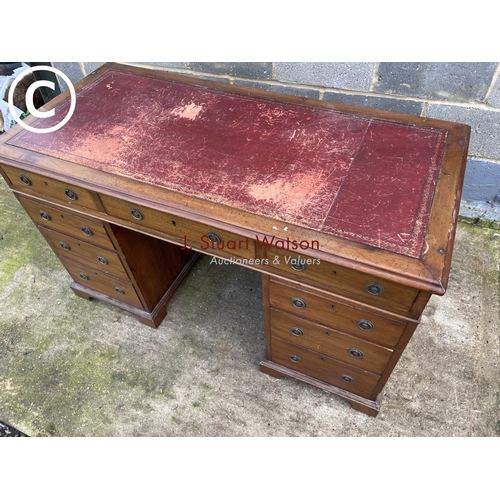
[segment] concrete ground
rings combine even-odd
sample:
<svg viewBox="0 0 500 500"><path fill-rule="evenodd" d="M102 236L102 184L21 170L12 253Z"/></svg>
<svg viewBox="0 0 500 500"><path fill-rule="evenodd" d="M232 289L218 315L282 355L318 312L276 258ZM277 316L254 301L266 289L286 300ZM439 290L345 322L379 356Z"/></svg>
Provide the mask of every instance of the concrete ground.
<svg viewBox="0 0 500 500"><path fill-rule="evenodd" d="M500 289L500 231L460 223L458 230L449 289L444 297L433 297L412 340L386 386L381 411L376 419L351 409L349 404L326 393L290 379L275 379L259 372L259 362L264 356L263 315L259 273L238 267L210 264L210 258L202 257L171 301L167 318L157 330L141 325L133 316L103 303L80 299L69 290L70 278L2 180L0 185L0 420L32 436L500 436L500 374L499 363Z"/></svg>

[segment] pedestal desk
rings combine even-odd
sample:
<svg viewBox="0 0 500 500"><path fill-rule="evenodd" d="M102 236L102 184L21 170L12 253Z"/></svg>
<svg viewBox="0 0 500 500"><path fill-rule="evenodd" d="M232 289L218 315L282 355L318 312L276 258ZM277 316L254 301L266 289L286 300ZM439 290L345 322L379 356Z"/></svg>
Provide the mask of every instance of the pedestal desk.
<svg viewBox="0 0 500 500"><path fill-rule="evenodd" d="M260 371L276 377L290 376L348 400L355 409L377 416L384 386L408 342L431 295L446 292L470 131L465 125L285 95L124 65L106 64L77 84L76 112L60 130L42 134L26 131L18 125L0 137L0 166L6 182L70 274L72 290L79 296L102 300L130 312L145 324L156 328L167 314L167 303L200 252L262 272L265 321L266 359L261 362ZM66 115L70 101L67 91L46 105L45 110L56 108L55 117L41 120L30 116L26 122L39 129L53 126Z"/></svg>

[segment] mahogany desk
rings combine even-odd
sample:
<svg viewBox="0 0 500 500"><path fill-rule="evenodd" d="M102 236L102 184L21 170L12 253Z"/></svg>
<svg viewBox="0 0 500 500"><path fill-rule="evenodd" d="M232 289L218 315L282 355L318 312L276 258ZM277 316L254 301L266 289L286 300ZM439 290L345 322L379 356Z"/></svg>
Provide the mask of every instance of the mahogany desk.
<svg viewBox="0 0 500 500"><path fill-rule="evenodd" d="M264 297L266 357L261 363L261 371L277 377L289 376L349 400L354 408L374 416L379 412L382 390L416 327L430 295L446 292L470 131L464 125L254 90L151 70L107 64L77 84L77 109L67 124L57 131L39 135L17 126L0 137L0 156L2 175L74 280L71 287L78 296L103 300L136 315L141 322L156 328L166 315L168 301L200 251L262 272ZM39 127L50 127L65 116L70 103L67 92L50 102L45 108L58 107L54 118L45 120ZM26 122L38 126L32 116Z"/></svg>

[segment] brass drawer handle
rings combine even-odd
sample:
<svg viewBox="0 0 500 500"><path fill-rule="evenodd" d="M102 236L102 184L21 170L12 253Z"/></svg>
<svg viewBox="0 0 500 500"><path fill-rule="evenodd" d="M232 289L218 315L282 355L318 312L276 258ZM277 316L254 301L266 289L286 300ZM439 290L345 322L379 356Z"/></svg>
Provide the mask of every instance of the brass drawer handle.
<svg viewBox="0 0 500 500"><path fill-rule="evenodd" d="M143 215L140 210L139 210L135 208L131 208L130 211L130 213L134 219L139 220L143 220Z"/></svg>
<svg viewBox="0 0 500 500"><path fill-rule="evenodd" d="M88 237L93 236L94 233L93 232L88 226L84 225L82 225L81 228L82 233L86 236Z"/></svg>
<svg viewBox="0 0 500 500"><path fill-rule="evenodd" d="M20 180L26 185L29 186L33 185L32 184L31 180L26 176L24 174L20 174L22 175L19 175Z"/></svg>
<svg viewBox="0 0 500 500"><path fill-rule="evenodd" d="M50 221L52 218L48 213L42 210L41 209L39 213L41 217L41 218L46 221Z"/></svg>
<svg viewBox="0 0 500 500"><path fill-rule="evenodd" d="M293 270L300 272L304 271L306 268L306 263L302 260L299 258L295 259L291 259L290 264Z"/></svg>
<svg viewBox="0 0 500 500"><path fill-rule="evenodd" d="M115 287L116 292L118 292L118 293L123 295L124 294L125 294L124 290L118 287Z"/></svg>
<svg viewBox="0 0 500 500"><path fill-rule="evenodd" d="M364 354L361 350L354 348L349 348L348 351L349 355L353 357L354 358L360 359L363 358Z"/></svg>
<svg viewBox="0 0 500 500"><path fill-rule="evenodd" d="M98 256L97 258L100 263L104 265L108 265L108 262L106 258L102 256Z"/></svg>
<svg viewBox="0 0 500 500"><path fill-rule="evenodd" d="M354 382L354 378L351 376L346 374L342 374L341 377L344 382L350 383Z"/></svg>
<svg viewBox="0 0 500 500"><path fill-rule="evenodd" d="M296 327L291 327L290 330L293 335L297 337L303 336L304 334L304 333L300 328Z"/></svg>
<svg viewBox="0 0 500 500"><path fill-rule="evenodd" d="M216 233L210 232L207 235L208 239L213 243L218 244L222 243L222 238L218 235Z"/></svg>
<svg viewBox="0 0 500 500"><path fill-rule="evenodd" d="M359 328L364 331L370 331L374 329L374 325L370 321L362 319L360 320L358 320L357 323L358 328Z"/></svg>
<svg viewBox="0 0 500 500"><path fill-rule="evenodd" d="M66 243L62 241L61 240L60 245L64 250L69 251L71 250L71 247Z"/></svg>
<svg viewBox="0 0 500 500"><path fill-rule="evenodd" d="M90 280L89 276L82 272L80 272L80 276L83 280L88 281Z"/></svg>
<svg viewBox="0 0 500 500"><path fill-rule="evenodd" d="M292 354L290 354L289 357L292 362L297 363L301 362L302 361L300 357L296 355Z"/></svg>
<svg viewBox="0 0 500 500"><path fill-rule="evenodd" d="M65 189L65 195L72 201L76 201L78 198L78 196L70 189Z"/></svg>
<svg viewBox="0 0 500 500"><path fill-rule="evenodd" d="M377 295L375 296L382 295L385 291L385 290L383 286L377 283L373 282L369 282L365 284L365 290L372 295Z"/></svg>
<svg viewBox="0 0 500 500"><path fill-rule="evenodd" d="M298 297L293 297L291 300L292 303L294 307L301 309L306 307L306 302L302 299Z"/></svg>

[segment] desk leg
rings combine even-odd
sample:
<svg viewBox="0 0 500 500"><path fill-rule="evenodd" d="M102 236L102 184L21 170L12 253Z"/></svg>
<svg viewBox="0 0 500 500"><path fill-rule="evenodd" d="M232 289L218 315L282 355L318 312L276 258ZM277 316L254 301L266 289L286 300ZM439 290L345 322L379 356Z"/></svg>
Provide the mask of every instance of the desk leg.
<svg viewBox="0 0 500 500"><path fill-rule="evenodd" d="M73 292L80 297L90 300L97 299L124 310L133 315L143 324L156 329L167 315L167 304L190 270L198 258L200 253L194 252L178 273L178 268L172 269L167 269L164 280L164 287L161 291L160 297L143 309L138 308L121 301L115 299L95 289L90 288L74 281L71 285ZM138 286L144 285L147 277L137 273L134 277L138 282ZM172 246L175 251L179 248Z"/></svg>
<svg viewBox="0 0 500 500"><path fill-rule="evenodd" d="M156 311L150 312L145 311L116 300L95 290L83 286L73 281L71 288L76 295L80 297L91 301L96 299L124 310L133 315L143 324L153 328L157 328L166 315L166 301L159 304L162 307L157 307Z"/></svg>
<svg viewBox="0 0 500 500"><path fill-rule="evenodd" d="M281 378L285 377L285 374L273 368L269 365L267 360L260 362L260 371L275 378L281 379Z"/></svg>
<svg viewBox="0 0 500 500"><path fill-rule="evenodd" d="M381 392L374 401L357 395L327 383L268 360L265 360L260 363L260 369L262 372L277 378L288 377L303 382L348 401L354 409L373 417L377 416L380 410L382 394Z"/></svg>

